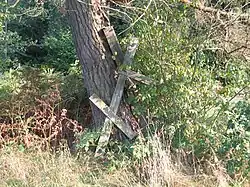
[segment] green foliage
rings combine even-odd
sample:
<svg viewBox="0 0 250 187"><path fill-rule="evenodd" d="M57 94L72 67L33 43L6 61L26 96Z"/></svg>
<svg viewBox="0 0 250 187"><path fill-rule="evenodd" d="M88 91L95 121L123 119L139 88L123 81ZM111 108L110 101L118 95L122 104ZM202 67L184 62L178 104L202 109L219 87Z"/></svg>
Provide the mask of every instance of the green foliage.
<svg viewBox="0 0 250 187"><path fill-rule="evenodd" d="M18 51L22 51L25 44L25 42L21 40L20 36L16 33L15 32L11 32L5 33L7 32L1 32L0 35L0 49L2 52L0 55L0 71L5 72L3 71L7 71L11 68L15 68L14 69L18 67L19 63L18 61L16 52Z"/></svg>
<svg viewBox="0 0 250 187"><path fill-rule="evenodd" d="M1 6L0 11L0 32L4 31L3 30L3 26L4 22L6 16L4 12L4 8L5 6L3 2L0 2L0 8Z"/></svg>
<svg viewBox="0 0 250 187"><path fill-rule="evenodd" d="M80 150L84 150L86 152L90 150L94 151L97 145L97 141L100 135L100 132L86 131L80 136L79 140L80 138L80 140L77 145L77 149Z"/></svg>
<svg viewBox="0 0 250 187"><path fill-rule="evenodd" d="M9 7L7 10L9 15L3 20L7 26L7 30L5 29L0 35L0 48L2 52L0 55L0 70L4 71L10 68L16 68L20 64L40 68L52 68L58 71L62 71L67 72L71 65L76 59L75 51L69 26L64 16L59 13L57 5L55 3L48 1L42 6L38 6L34 0L23 3L25 2L22 1L13 8Z"/></svg>
<svg viewBox="0 0 250 187"><path fill-rule="evenodd" d="M247 142L249 142L248 135L249 129L241 127L244 132L242 136L236 136L240 130L235 128L232 135L228 135L228 124L232 119L236 124L244 122L239 121L245 114L241 117L237 117L235 122L235 117L232 113L233 98L242 93L237 93L243 88L249 86L249 68L243 64L241 60L237 58L213 49L216 45L206 37L206 32L195 25L194 16L194 12L186 7L175 6L171 9L160 2L157 2L148 9L141 21L138 22L135 27L135 35L139 38L140 42L139 50L136 54L136 61L133 67L134 70L149 76L158 82L156 85L137 85L135 89L131 91L128 101L134 106L134 112L139 118L142 114L148 121L151 131L156 132L160 131L170 141L173 149L180 149L192 152L198 160L208 162L214 162L214 154L222 160L224 165L227 166L228 172L245 176L249 170L249 150ZM221 152L222 147L227 147L227 150L235 150L232 152ZM196 33L194 36L192 28L197 28ZM241 97L241 101L247 98ZM238 147L233 148L231 147L238 145ZM245 120L244 124L249 122Z"/></svg>
<svg viewBox="0 0 250 187"><path fill-rule="evenodd" d="M231 175L235 175L235 174L240 172L243 176L248 174L250 171L250 114L250 104L245 101L238 101L235 105L231 110L227 111L228 127L226 133L221 140L222 144L218 151L220 155L226 162L226 166L228 171Z"/></svg>
<svg viewBox="0 0 250 187"><path fill-rule="evenodd" d="M79 111L80 109L78 105L85 101L86 95L86 91L83 86L83 82L77 63L70 68L70 72L65 76L59 73L55 73L53 69L43 69L41 70L33 68L27 67L20 67L15 70L11 69L3 74L0 79L0 101L2 108L0 116L10 116L9 112L12 111L12 115L23 115L31 109L36 103L36 99L39 99L45 97L49 89L59 89L61 96L62 101L60 101L63 106L69 109L72 107L71 115L76 119L82 119L83 114Z"/></svg>
<svg viewBox="0 0 250 187"><path fill-rule="evenodd" d="M0 116L6 116L11 118L15 118L21 115L26 115L36 104L36 100L46 96L47 92L50 88L54 88L58 84L60 79L58 74L51 74L50 72L42 71L37 69L27 68L21 68L21 67L13 71L12 69L8 72L4 73L0 80L0 102L2 107L3 107L0 113Z"/></svg>
<svg viewBox="0 0 250 187"><path fill-rule="evenodd" d="M75 49L72 41L72 37L69 28L57 28L57 30L50 33L48 37L45 40L45 49L47 52L46 56L44 59L44 66L52 67L59 71L63 72L67 72L70 67L70 64L75 61L76 57L75 53ZM52 21L51 24L53 23Z"/></svg>

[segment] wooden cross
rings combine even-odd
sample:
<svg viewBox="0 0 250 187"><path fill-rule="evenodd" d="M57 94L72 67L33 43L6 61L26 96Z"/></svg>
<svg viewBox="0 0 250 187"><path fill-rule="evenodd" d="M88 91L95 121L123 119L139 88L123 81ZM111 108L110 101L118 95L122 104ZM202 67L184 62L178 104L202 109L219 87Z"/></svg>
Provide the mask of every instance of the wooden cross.
<svg viewBox="0 0 250 187"><path fill-rule="evenodd" d="M138 81L145 82L146 84L150 82L150 79L145 76L138 73L131 71L122 72L119 72L119 76L117 82L115 90L112 97L111 103L109 108L95 93L88 99L94 104L107 116L105 120L101 135L99 139L98 144L96 151L95 156L99 156L105 152L105 148L108 143L112 129L114 123L129 139L133 139L137 134L132 130L130 126L126 124L123 120L116 115L122 98L125 82L127 78L132 78ZM112 53L113 54L118 65L125 64L123 65L128 65L132 64L132 61L139 43L138 39L134 38L131 40L130 44L127 49L125 56L123 56L122 51L114 31L112 27L104 28L103 31L107 40Z"/></svg>

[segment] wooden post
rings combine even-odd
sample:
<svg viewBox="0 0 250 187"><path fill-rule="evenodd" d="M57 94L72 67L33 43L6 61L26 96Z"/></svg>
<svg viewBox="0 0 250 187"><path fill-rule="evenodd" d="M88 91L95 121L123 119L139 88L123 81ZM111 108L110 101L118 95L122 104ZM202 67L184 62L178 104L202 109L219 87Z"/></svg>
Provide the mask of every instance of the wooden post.
<svg viewBox="0 0 250 187"><path fill-rule="evenodd" d="M121 47L119 43L113 27L106 27L108 28L104 28L103 31L109 45L110 49L117 64L117 66L119 66L123 63L124 59L124 57Z"/></svg>

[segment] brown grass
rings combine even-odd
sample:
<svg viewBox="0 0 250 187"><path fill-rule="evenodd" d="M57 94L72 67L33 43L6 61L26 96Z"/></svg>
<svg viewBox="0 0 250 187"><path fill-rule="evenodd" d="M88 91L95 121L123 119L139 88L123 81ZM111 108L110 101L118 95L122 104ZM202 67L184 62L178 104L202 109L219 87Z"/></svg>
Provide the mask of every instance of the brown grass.
<svg viewBox="0 0 250 187"><path fill-rule="evenodd" d="M44 151L36 151L27 149L23 150L14 145L5 147L0 150L0 187L46 187L51 186L60 187L64 186L85 187L169 187L225 187L229 186L229 182L231 182L221 166L214 166L211 175L200 173L193 173L187 166L176 159L171 154L168 147L163 146L163 145L158 137L152 137L150 141L146 142L140 142L138 147L137 154L141 154L141 157L136 159L129 159L120 155L122 159L115 157L93 158L93 154L80 153L76 156L72 156L67 148L67 143L55 154ZM245 186L242 184L231 186L240 187L248 187L249 183L245 181ZM149 148L150 155L145 154ZM113 167L115 162L116 167Z"/></svg>
<svg viewBox="0 0 250 187"><path fill-rule="evenodd" d="M15 148L5 147L0 154L0 187L9 186L27 187L68 186L74 186L113 187L144 187L148 186L153 187L161 187L165 186L178 187L187 187L218 186L217 181L212 177L205 175L187 175L180 171L176 165L172 162L168 151L158 150L152 158L145 159L138 165L133 164L111 170L109 165L104 166L100 160L95 159L90 155L81 155L77 158L70 155L69 151L65 150L57 153L56 155L48 152L35 151L27 152L29 151L22 152Z"/></svg>
<svg viewBox="0 0 250 187"><path fill-rule="evenodd" d="M81 180L81 176L83 176L88 172L89 168L87 164L83 166L82 163L78 163L77 161L70 157L68 153L63 153L57 156L51 154L47 152L43 152L31 153L28 154L17 151L12 150L10 151L6 150L2 151L0 160L1 164L0 169L0 180L2 181L1 186L66 186L78 186Z"/></svg>
<svg viewBox="0 0 250 187"><path fill-rule="evenodd" d="M107 186L142 186L135 184L136 180L133 174L126 168L117 171L109 172L107 167L105 167L89 156L85 156L77 159L70 155L69 151L63 151L56 155L46 152L31 152L27 153L21 152L16 149L9 149L7 148L1 151L0 162L0 186L26 186L32 187L65 186L94 186L98 187Z"/></svg>

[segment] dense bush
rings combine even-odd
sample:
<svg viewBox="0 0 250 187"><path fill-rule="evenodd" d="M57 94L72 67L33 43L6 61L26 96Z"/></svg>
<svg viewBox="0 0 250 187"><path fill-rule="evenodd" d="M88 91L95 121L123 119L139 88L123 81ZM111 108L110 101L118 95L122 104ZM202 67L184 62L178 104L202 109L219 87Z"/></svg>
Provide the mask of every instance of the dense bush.
<svg viewBox="0 0 250 187"><path fill-rule="evenodd" d="M194 155L195 159L208 170L213 166L208 163L216 163L218 158L227 169L232 176L240 178L249 174L249 136L249 131L246 111L248 110L247 101L249 98L249 68L240 60L232 56L220 53L212 48L217 45L211 42L204 32L199 32L199 25L195 25L194 14L189 8L180 6L172 9L158 2L151 6L143 18L136 25L136 30L135 35L140 39L140 45L136 60L132 68L152 78L156 81L156 85L137 85L128 99L130 103L134 106L134 111L138 118L143 115L147 120L149 128L166 138L170 141L173 151L178 151L183 150ZM245 104L238 104L233 108L235 98L239 100L245 101ZM197 28L198 33L194 37L192 27ZM228 129L229 123L233 123L235 127ZM237 115L233 113L237 111Z"/></svg>
<svg viewBox="0 0 250 187"><path fill-rule="evenodd" d="M8 28L4 27L4 31L0 33L0 48L2 52L0 55L0 65L1 71L9 70L7 68L16 68L20 64L40 68L54 68L56 71L67 72L70 67L70 64L76 60L75 51L70 30L67 20L64 15L59 12L59 6L52 2L48 1L42 6L38 6L34 0L25 3L20 1L15 8L4 5L3 12L7 11L8 13L2 17L2 13L0 20Z"/></svg>
<svg viewBox="0 0 250 187"><path fill-rule="evenodd" d="M69 107L75 107L74 103L81 103L84 97L85 90L82 85L82 80L76 73L77 68L72 68L72 71L66 76L56 73L51 70L42 70L31 68L20 68L16 70L11 70L2 75L0 82L0 104L2 108L0 112L0 120L1 130L0 134L1 138L1 146L15 142L29 148L31 147L40 148L50 148L57 149L64 139L68 140L68 144L73 151L73 143L75 140L75 133L81 131L83 127L76 119L83 119L89 114L85 113L79 114L79 107L73 110ZM71 81L78 82L78 84L71 84ZM71 112L66 111L71 109Z"/></svg>

